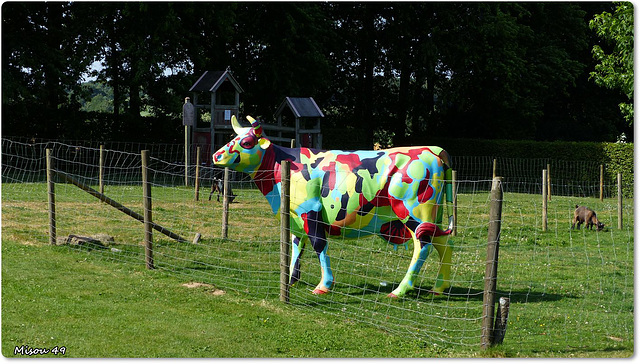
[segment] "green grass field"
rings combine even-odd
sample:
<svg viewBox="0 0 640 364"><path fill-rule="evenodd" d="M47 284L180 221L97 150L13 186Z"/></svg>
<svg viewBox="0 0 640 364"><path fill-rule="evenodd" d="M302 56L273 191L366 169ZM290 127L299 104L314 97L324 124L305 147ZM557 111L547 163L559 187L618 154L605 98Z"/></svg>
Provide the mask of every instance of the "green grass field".
<svg viewBox="0 0 640 364"><path fill-rule="evenodd" d="M467 193L459 195L459 232L455 239L451 294L435 297L426 294L437 274L437 253L432 253L424 267L416 293L394 302L385 297L402 278L412 250L394 249L377 237L352 240L332 239L330 252L337 282L332 293L320 297L309 294L319 278L319 267L312 251L304 255L302 281L292 288L289 306L278 301L278 227L263 198L256 190L238 190L239 197L232 206L229 240L220 239L220 203L205 200L194 202L191 188L153 188L155 221L190 239L196 231L204 237L198 245L179 243L154 232L155 271L144 269L141 224L70 185L56 184L58 235L107 233L116 239L109 247L48 246L48 223L45 184L2 184L2 354L14 358L16 347L49 348L65 346L65 357L627 357L634 352L633 291L633 200L625 200L624 230L618 230L615 201L554 196L550 203L548 232L541 232L540 196L507 192L504 198L498 281L499 295L511 297L511 308L505 343L484 352L480 348L483 276L486 253L488 210L488 192ZM608 227L604 232L570 230L570 219L575 203L592 206ZM140 188L136 186L107 186L106 194L141 213ZM184 285L193 282L207 284L189 288Z"/></svg>

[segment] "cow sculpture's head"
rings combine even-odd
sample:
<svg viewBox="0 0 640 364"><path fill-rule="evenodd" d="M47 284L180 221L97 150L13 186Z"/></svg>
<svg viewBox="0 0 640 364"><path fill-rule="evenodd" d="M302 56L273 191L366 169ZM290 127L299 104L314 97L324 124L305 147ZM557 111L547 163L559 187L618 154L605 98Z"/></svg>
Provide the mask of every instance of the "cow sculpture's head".
<svg viewBox="0 0 640 364"><path fill-rule="evenodd" d="M251 127L242 128L235 116L232 116L231 121L232 126L237 136L223 147L213 154L213 161L216 166L227 167L231 169L251 174L255 173L260 165L265 151L270 145L270 141L263 136L262 128L259 122L248 115L247 120L251 122Z"/></svg>

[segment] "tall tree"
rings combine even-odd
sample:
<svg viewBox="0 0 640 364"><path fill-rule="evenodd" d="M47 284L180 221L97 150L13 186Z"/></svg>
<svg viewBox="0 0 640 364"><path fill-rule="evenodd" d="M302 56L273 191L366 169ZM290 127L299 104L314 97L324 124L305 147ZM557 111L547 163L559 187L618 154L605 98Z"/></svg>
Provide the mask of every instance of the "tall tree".
<svg viewBox="0 0 640 364"><path fill-rule="evenodd" d="M181 67L183 60L179 55L181 34L177 31L181 24L174 9L172 3L103 3L102 38L104 46L102 52L104 71L99 78L110 84L114 90L114 113L118 114L121 106L127 101L125 109L130 116L139 117L144 106L140 94L154 89L156 81L162 78L166 70L175 67Z"/></svg>
<svg viewBox="0 0 640 364"><path fill-rule="evenodd" d="M82 75L93 61L95 42L95 29L75 3L57 2L11 2L2 5L2 43L3 99L3 132L11 134L17 133L43 137L63 137L68 130L65 126L69 118L69 113L75 111L79 106L75 99L66 96L70 93L79 93Z"/></svg>
<svg viewBox="0 0 640 364"><path fill-rule="evenodd" d="M586 45L584 39L585 30L584 15L576 5L569 3L468 3L454 5L458 8L454 25L448 27L446 43L440 46L442 64L441 71L446 75L439 87L439 100L444 119L449 121L445 127L461 131L468 136L491 138L535 138L539 131L539 124L544 118L544 108L547 103L565 94L581 73L584 65L574 57L576 50Z"/></svg>
<svg viewBox="0 0 640 364"><path fill-rule="evenodd" d="M630 102L619 103L620 110L629 124L633 123L634 64L634 29L633 4L629 2L618 2L614 13L604 12L595 16L590 22L590 26L604 41L613 46L612 50L607 54L600 44L593 45L593 56L600 63L595 66L595 71L591 72L591 76L598 85L622 91Z"/></svg>
<svg viewBox="0 0 640 364"><path fill-rule="evenodd" d="M589 70L596 66L589 47L596 35L588 31L588 21L604 10L616 17L612 3L299 3L275 4L249 3L120 3L62 2L58 3L7 3L3 5L3 132L27 134L69 136L74 131L99 120L102 135L114 138L149 138L144 132L151 120L140 115L151 113L156 121L173 124L188 87L206 70L220 70L230 66L246 91L242 96L243 111L269 118L285 96L313 96L326 114L324 126L354 129L370 146L374 136L398 144L423 141L425 135L530 139L610 140L627 127L616 106L625 97L588 81ZM107 116L80 110L78 99L84 96L80 83L90 64L99 59L104 65L92 74L113 89L113 114ZM623 85L626 93L632 97L632 72L625 78L611 78L610 83ZM616 46L600 40L602 54L608 55ZM628 67L633 58L624 58Z"/></svg>
<svg viewBox="0 0 640 364"><path fill-rule="evenodd" d="M333 102L338 105L339 114L335 115L334 123L341 127L355 127L368 145L372 144L374 131L380 126L380 118L384 118L384 114L376 102L379 98L381 86L376 79L376 67L380 67L381 51L379 40L380 34L384 27L384 18L383 14L386 10L386 5L381 3L334 3L329 5L328 11L333 23L337 41L336 47L332 51L331 57L335 63L332 77L333 83Z"/></svg>
<svg viewBox="0 0 640 364"><path fill-rule="evenodd" d="M438 77L436 69L439 60L438 46L435 41L440 35L440 31L443 27L442 20L445 11L441 11L442 4L420 2L391 7L385 14L385 22L386 26L381 41L386 62L383 68L383 73L395 79L396 83L389 82L397 87L397 92L391 98L392 102L389 106L392 121L390 128L393 134L393 141L395 145L405 144L409 135L422 134L427 130L428 125L434 125L434 105L435 87Z"/></svg>
<svg viewBox="0 0 640 364"><path fill-rule="evenodd" d="M237 13L239 23L243 25L237 34L236 40L243 42L244 49L238 44L236 49L238 53L246 53L249 57L246 61L247 70L241 72L246 80L245 108L251 108L268 119L272 118L273 113L286 96L302 97L316 96L329 86L331 69L327 57L327 43L332 38L330 26L323 9L318 3L247 3L245 7L241 7Z"/></svg>

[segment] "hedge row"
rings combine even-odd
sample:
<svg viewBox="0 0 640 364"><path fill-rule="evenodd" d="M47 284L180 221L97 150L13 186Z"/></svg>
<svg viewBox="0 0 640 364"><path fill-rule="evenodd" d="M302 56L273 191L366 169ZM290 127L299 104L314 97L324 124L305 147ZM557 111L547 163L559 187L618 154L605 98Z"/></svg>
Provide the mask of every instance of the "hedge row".
<svg viewBox="0 0 640 364"><path fill-rule="evenodd" d="M604 157L603 161L606 166L605 173L610 180L615 180L618 173L622 173L623 191L626 197L633 197L634 175L634 151L633 144L627 143L601 143L603 151Z"/></svg>
<svg viewBox="0 0 640 364"><path fill-rule="evenodd" d="M634 173L634 143L607 143L585 142L568 142L562 141L548 142L526 141L496 140L452 139L444 138L433 143L446 149L451 155L504 157L529 159L534 158L542 158L569 161L590 161L605 166L605 184L615 185L617 181L617 173L622 173L624 195L628 197L633 196ZM411 143L417 145L422 143Z"/></svg>

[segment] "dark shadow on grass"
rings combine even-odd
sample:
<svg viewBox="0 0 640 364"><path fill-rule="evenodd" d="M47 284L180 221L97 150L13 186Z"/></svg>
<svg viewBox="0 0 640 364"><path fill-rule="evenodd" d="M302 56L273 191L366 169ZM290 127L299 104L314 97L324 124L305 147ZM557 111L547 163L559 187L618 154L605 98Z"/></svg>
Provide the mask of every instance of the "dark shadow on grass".
<svg viewBox="0 0 640 364"><path fill-rule="evenodd" d="M558 349L562 351L565 356L569 357L569 354L578 353L578 354L591 353L604 353L629 352L629 358L633 356L633 344L631 341L628 345L620 344L616 346L607 346L602 348L598 348L590 347L586 345L582 346L574 346L568 345L565 347L555 347L550 350L532 350L532 353L543 354L543 355L550 352L557 352ZM623 359L626 357L612 357L614 359ZM599 355L602 357L611 357L610 355ZM594 358L598 357L598 355L595 355Z"/></svg>
<svg viewBox="0 0 640 364"><path fill-rule="evenodd" d="M357 305L361 303L363 298L372 301L395 300L386 296L399 285L390 283L377 285L369 283L359 284L352 284L336 282L335 286L329 294L319 296L311 294L314 285L300 281L292 289L294 295L298 295L305 301L304 305L315 306L329 304L336 301L349 305ZM430 290L431 286L418 286L412 291L408 292L406 296L399 300L416 300L420 301L445 300L458 302L471 301L483 302L483 290L475 288L453 286L439 295L432 295ZM237 275L242 276L242 267L229 268L207 263L190 261L184 266L171 266L172 272L187 274L197 272L204 275L219 274L230 275L239 280L256 280L249 274L241 279ZM500 297L507 297L514 303L554 302L564 299L577 299L577 296L568 294L564 295L526 290L499 291L495 293L496 300ZM278 277L273 276L276 282Z"/></svg>
<svg viewBox="0 0 640 364"><path fill-rule="evenodd" d="M429 288L418 287L412 291L408 292L404 299L430 300L437 299L444 299L452 301L483 301L483 291L478 289L453 286L440 295L433 296ZM495 295L497 300L498 297L508 297L514 303L551 302L569 298L574 299L579 297L571 295L562 295L526 290L528 291L497 291ZM355 297L370 297L375 300L374 296L379 295L386 296L394 290L397 285L388 285L384 286L369 284L365 284L361 286L351 286L344 288L337 286L334 290L342 294Z"/></svg>
<svg viewBox="0 0 640 364"><path fill-rule="evenodd" d="M496 299L500 297L508 297L512 303L550 302L557 301L569 298L577 298L576 296L570 295L561 295L549 293L539 292L529 290L525 291L513 290L515 291L496 291L495 295ZM467 301L472 300L479 301L483 301L484 291L479 289L459 287L454 286L442 292L444 293L439 296L445 297L449 300L460 301ZM429 289L424 289L420 287L413 291L413 294L418 298L424 297L431 298Z"/></svg>

